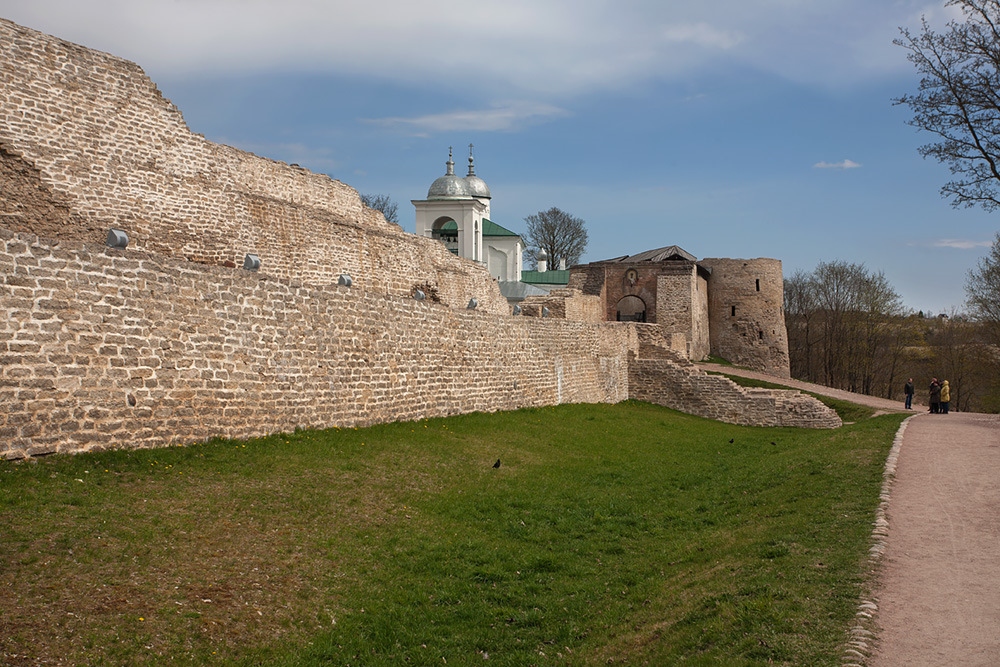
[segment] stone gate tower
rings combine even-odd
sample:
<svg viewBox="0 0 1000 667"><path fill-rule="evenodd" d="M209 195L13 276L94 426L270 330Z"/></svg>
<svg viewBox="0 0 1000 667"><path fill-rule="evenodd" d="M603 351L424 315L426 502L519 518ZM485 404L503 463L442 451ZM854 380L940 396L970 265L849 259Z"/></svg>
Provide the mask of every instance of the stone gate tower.
<svg viewBox="0 0 1000 667"><path fill-rule="evenodd" d="M708 296L708 311L711 351L737 365L764 370L785 377L790 376L787 337L783 309L783 278L781 260L768 258L742 259L704 258L698 263L711 271Z"/></svg>
<svg viewBox="0 0 1000 667"><path fill-rule="evenodd" d="M789 377L788 345L783 312L783 279L781 261L767 258L747 259L697 258L676 246L667 246L632 255L571 267L568 287L599 298L604 320L635 321L655 324L671 348L696 361L713 354L738 365L784 377Z"/></svg>

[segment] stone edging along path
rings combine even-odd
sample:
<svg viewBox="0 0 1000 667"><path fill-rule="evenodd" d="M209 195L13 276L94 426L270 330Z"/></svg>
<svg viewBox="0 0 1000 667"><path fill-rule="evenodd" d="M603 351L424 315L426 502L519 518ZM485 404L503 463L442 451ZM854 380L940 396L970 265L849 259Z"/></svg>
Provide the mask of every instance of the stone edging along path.
<svg viewBox="0 0 1000 667"><path fill-rule="evenodd" d="M885 553L889 530L889 524L886 513L891 495L891 488L895 475L898 458L903 440L903 436L909 422L918 415L914 414L902 422L895 436L885 464L879 503L872 533L872 545L869 550L869 563L872 573L876 572ZM854 623L850 630L850 638L842 657L842 667L862 667L871 653L876 636L876 615L878 608L874 600L862 599L859 604ZM869 579L867 592L872 593L873 581Z"/></svg>

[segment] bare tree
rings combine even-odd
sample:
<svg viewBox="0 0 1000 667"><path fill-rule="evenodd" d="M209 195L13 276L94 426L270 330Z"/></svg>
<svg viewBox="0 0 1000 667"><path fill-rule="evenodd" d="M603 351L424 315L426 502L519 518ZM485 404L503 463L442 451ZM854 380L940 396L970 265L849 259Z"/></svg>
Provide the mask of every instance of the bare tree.
<svg viewBox="0 0 1000 667"><path fill-rule="evenodd" d="M981 322L992 344L1000 347L1000 233L998 233L989 253L981 259L977 267L969 272L966 283L967 302L972 316Z"/></svg>
<svg viewBox="0 0 1000 667"><path fill-rule="evenodd" d="M982 382L984 396L979 403L981 408L994 412L1000 412L1000 233L998 233L987 255L980 260L976 268L969 272L966 283L967 304L971 315L977 322L982 344L979 349L980 355L975 365L979 369L987 369L987 380Z"/></svg>
<svg viewBox="0 0 1000 667"><path fill-rule="evenodd" d="M789 347L790 364L793 376L801 379L816 380L813 362L817 334L815 318L817 311L814 288L811 275L799 270L790 277L784 280L784 308Z"/></svg>
<svg viewBox="0 0 1000 667"><path fill-rule="evenodd" d="M526 241L529 260L537 261L538 250L544 249L548 256L549 268L557 268L560 260L565 260L567 266L578 263L586 248L588 241L588 235L583 220L554 207L546 211L542 211L524 218L527 225Z"/></svg>
<svg viewBox="0 0 1000 667"><path fill-rule="evenodd" d="M896 97L894 104L908 105L914 114L909 124L938 136L936 141L918 149L924 157L932 157L948 166L955 179L942 186L941 195L950 199L953 206L981 206L989 211L1000 207L1000 0L949 0L945 6L958 6L964 14L965 21L950 21L943 33L935 33L924 18L918 34L901 29L902 37L893 42L908 51L908 59L913 63L921 77L917 94Z"/></svg>
<svg viewBox="0 0 1000 667"><path fill-rule="evenodd" d="M851 389L848 383L848 375L857 341L853 331L852 312L857 307L858 293L863 276L864 267L840 261L819 264L813 273L813 288L823 321L822 334L822 360L823 382L829 386Z"/></svg>
<svg viewBox="0 0 1000 667"><path fill-rule="evenodd" d="M855 389L869 395L876 395L878 386L887 380L891 385L895 372L892 351L895 343L901 339L897 325L905 310L900 296L892 287L882 272L865 275L859 286L856 314L859 345L853 370Z"/></svg>
<svg viewBox="0 0 1000 667"><path fill-rule="evenodd" d="M953 405L957 411L969 411L971 403L983 383L975 381L986 360L983 355L983 346L978 343L976 325L966 321L952 313L951 317L942 319L938 322L930 342L937 377L949 380Z"/></svg>
<svg viewBox="0 0 1000 667"><path fill-rule="evenodd" d="M785 281L785 309L792 376L848 390L875 395L891 393L902 364L905 351L915 340L914 328L907 317L901 299L882 274L870 272L862 265L836 261L819 264L811 274L797 273Z"/></svg>
<svg viewBox="0 0 1000 667"><path fill-rule="evenodd" d="M387 194L360 194L361 202L367 207L378 211L382 213L386 221L394 224L399 225L398 214L398 206Z"/></svg>

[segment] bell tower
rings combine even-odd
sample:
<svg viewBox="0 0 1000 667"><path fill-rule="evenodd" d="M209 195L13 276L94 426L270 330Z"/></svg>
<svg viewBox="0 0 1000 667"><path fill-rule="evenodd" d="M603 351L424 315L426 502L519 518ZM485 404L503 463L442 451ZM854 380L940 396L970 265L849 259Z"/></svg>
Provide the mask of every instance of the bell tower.
<svg viewBox="0 0 1000 667"><path fill-rule="evenodd" d="M472 152L470 143L469 174L465 178L455 175L451 146L446 164L446 173L431 184L426 200L411 200L416 210L416 231L418 235L439 239L454 253L465 258L485 263L483 252L483 221L488 218L490 207L490 192L484 181L475 175Z"/></svg>

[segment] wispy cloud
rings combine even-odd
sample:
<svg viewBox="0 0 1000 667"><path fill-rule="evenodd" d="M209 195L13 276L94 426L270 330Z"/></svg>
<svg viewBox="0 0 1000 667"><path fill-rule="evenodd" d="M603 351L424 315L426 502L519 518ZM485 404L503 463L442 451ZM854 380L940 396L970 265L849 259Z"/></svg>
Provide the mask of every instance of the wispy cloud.
<svg viewBox="0 0 1000 667"><path fill-rule="evenodd" d="M835 163L831 163L823 161L817 163L813 165L814 168L827 169L835 169L842 170L860 168L862 165L849 159L845 159L840 162Z"/></svg>
<svg viewBox="0 0 1000 667"><path fill-rule="evenodd" d="M419 136L426 136L433 133L460 131L497 132L506 132L515 131L527 125L541 123L553 118L567 115L567 111L551 105L528 102L517 102L476 110L458 110L437 114L432 114L414 117L392 117L377 119L364 119L368 122L393 127L402 127Z"/></svg>
<svg viewBox="0 0 1000 667"><path fill-rule="evenodd" d="M714 0L710 2L665 3L660 0L593 0L584 4L573 0L482 0L456 9L452 0L386 0L376 3L304 0L174 0L170 2L137 2L133 0L0 0L0 15L25 25L136 61L155 78L211 76L264 72L313 72L478 89L504 96L599 94L613 88L690 75L724 60L811 84L826 85L832 81L854 82L911 67L891 43L898 25L911 25L911 16L926 0L873 3L869 0Z"/></svg>
<svg viewBox="0 0 1000 667"><path fill-rule="evenodd" d="M930 247L937 247L961 249L973 249L981 247L992 247L992 241L973 241L962 239L941 239L930 242Z"/></svg>
<svg viewBox="0 0 1000 667"><path fill-rule="evenodd" d="M727 50L733 48L746 38L741 32L719 29L703 22L693 24L682 24L666 26L663 30L663 36L666 41L693 44L707 48Z"/></svg>

